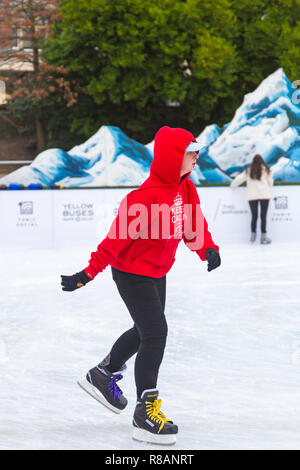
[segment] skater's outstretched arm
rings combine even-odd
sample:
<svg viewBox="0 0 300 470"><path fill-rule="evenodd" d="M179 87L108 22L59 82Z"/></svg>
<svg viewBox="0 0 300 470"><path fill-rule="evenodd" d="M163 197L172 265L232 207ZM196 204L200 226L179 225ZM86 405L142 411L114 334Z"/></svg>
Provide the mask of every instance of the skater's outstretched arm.
<svg viewBox="0 0 300 470"><path fill-rule="evenodd" d="M151 223L151 215L150 204L156 202L147 189L140 191L136 190L131 192L121 201L117 216L114 220L106 237L98 246L96 251L91 253L88 267L76 274L69 276L65 275L61 276L61 280L62 290L67 291L73 291L84 286L98 274L102 271L118 257L119 253L137 238L143 234ZM137 217L137 211L145 209L146 216L139 218L140 223L136 230L132 223ZM133 230L135 237L131 236Z"/></svg>
<svg viewBox="0 0 300 470"><path fill-rule="evenodd" d="M242 172L234 178L230 185L231 188L234 189L238 186L246 182L247 178L246 170L245 170Z"/></svg>

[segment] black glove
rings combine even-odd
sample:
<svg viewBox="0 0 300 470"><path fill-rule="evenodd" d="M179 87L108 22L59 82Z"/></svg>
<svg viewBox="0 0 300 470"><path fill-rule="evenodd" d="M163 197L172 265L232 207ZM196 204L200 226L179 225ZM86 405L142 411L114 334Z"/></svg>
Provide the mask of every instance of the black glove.
<svg viewBox="0 0 300 470"><path fill-rule="evenodd" d="M221 265L221 260L219 252L217 250L213 248L206 249L205 256L208 262L208 266L207 269L209 272L214 269L215 269Z"/></svg>
<svg viewBox="0 0 300 470"><path fill-rule="evenodd" d="M80 272L70 276L61 275L61 280L62 290L71 292L81 287L86 285L88 282L92 280L92 279L88 277L84 270Z"/></svg>

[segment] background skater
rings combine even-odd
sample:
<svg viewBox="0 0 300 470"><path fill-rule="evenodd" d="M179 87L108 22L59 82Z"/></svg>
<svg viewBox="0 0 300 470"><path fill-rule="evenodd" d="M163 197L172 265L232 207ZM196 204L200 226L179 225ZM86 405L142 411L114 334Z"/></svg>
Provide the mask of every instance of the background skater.
<svg viewBox="0 0 300 470"><path fill-rule="evenodd" d="M252 217L251 220L251 234L250 241L253 243L256 239L256 230L258 214L258 206L260 203L261 233L261 244L267 244L271 243L271 239L266 236L266 224L267 214L271 193L270 189L273 184L273 179L269 168L260 155L255 155L251 165L236 177L231 184L231 188L236 188L237 186L246 182L247 186L247 199L249 203Z"/></svg>

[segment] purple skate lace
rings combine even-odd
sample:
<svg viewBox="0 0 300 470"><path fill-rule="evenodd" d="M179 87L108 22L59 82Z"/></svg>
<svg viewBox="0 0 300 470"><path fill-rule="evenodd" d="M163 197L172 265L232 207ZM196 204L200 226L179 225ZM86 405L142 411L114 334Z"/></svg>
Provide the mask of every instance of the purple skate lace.
<svg viewBox="0 0 300 470"><path fill-rule="evenodd" d="M118 381L122 379L124 377L120 374L115 376L110 380L108 387L110 391L111 393L112 391L115 400L118 400L123 392L121 390L116 383Z"/></svg>

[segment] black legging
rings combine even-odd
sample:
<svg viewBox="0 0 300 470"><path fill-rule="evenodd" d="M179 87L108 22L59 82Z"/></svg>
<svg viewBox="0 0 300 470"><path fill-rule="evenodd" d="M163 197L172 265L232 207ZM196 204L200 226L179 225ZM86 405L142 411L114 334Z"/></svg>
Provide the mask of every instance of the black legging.
<svg viewBox="0 0 300 470"><path fill-rule="evenodd" d="M251 225L251 230L252 232L256 232L256 228L258 215L258 204L260 201L260 209L261 227L261 231L262 233L266 233L266 219L269 202L269 199L262 199L260 200L250 200L249 203L251 211L252 216Z"/></svg>
<svg viewBox="0 0 300 470"><path fill-rule="evenodd" d="M129 330L122 334L112 347L110 354L110 362L108 369L112 372L119 370L122 365L132 356L137 353L135 364L135 379L137 390L137 395L139 398L144 390L156 388L157 380L159 369L163 356L166 343L167 333L167 322L164 314L166 291L166 276L159 278L155 278L128 273L112 268L112 275L121 296L127 307L135 325Z"/></svg>

